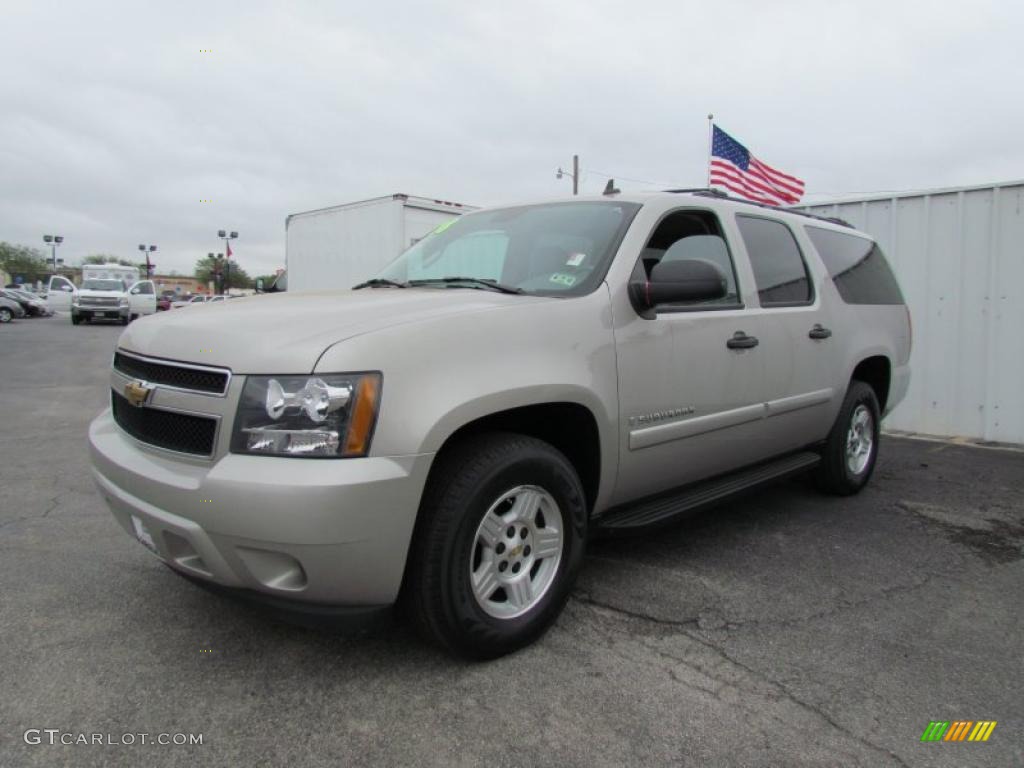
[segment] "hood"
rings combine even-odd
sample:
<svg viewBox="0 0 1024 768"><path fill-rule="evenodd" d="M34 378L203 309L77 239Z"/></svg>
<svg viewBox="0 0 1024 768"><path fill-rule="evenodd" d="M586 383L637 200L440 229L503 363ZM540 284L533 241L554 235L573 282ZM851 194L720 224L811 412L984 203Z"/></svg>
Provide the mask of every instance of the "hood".
<svg viewBox="0 0 1024 768"><path fill-rule="evenodd" d="M413 324L437 318L495 310L531 302L558 301L549 298L504 294L477 289L411 288L406 289L372 288L354 291L266 294L150 315L133 322L122 334L118 346L125 350L156 357L228 367L235 373L309 373L327 348L345 339L401 324Z"/></svg>

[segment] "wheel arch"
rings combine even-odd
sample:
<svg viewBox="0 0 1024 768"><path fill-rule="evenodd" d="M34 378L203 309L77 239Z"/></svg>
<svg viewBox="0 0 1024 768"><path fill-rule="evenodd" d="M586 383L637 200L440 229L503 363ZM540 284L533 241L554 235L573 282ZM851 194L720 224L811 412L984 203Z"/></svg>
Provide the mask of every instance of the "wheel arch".
<svg viewBox="0 0 1024 768"><path fill-rule="evenodd" d="M602 437L598 419L591 407L577 401L562 399L543 402L537 402L505 408L474 416L449 431L441 443L433 460L426 484L431 482L431 475L444 455L466 437L487 432L508 432L526 435L545 441L563 453L575 469L583 487L588 509L592 514L602 491L610 490L610 482L603 487L600 479L611 457L602 448Z"/></svg>
<svg viewBox="0 0 1024 768"><path fill-rule="evenodd" d="M887 355L876 354L864 358L857 363L852 372L850 379L862 381L872 387L879 402L880 413L885 414L890 390L892 373L892 363Z"/></svg>

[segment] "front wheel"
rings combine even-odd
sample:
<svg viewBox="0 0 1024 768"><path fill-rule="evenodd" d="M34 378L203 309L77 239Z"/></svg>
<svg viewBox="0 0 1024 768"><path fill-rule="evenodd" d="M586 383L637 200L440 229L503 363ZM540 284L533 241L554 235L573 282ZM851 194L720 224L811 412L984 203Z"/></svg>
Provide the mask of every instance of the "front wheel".
<svg viewBox="0 0 1024 768"><path fill-rule="evenodd" d="M441 458L427 488L412 543L402 600L419 632L457 655L479 659L495 658L520 648L536 640L559 615L582 563L586 540L587 510L580 481L571 463L551 445L534 438L514 434L496 433L472 437Z"/></svg>
<svg viewBox="0 0 1024 768"><path fill-rule="evenodd" d="M868 483L877 459L880 427L880 409L876 394L871 386L859 380L852 380L842 406L822 452L822 460L816 471L816 480L820 490L839 495L850 495L858 492Z"/></svg>
<svg viewBox="0 0 1024 768"><path fill-rule="evenodd" d="M6 307L0 307L0 324L10 323L13 317L13 315L10 309Z"/></svg>

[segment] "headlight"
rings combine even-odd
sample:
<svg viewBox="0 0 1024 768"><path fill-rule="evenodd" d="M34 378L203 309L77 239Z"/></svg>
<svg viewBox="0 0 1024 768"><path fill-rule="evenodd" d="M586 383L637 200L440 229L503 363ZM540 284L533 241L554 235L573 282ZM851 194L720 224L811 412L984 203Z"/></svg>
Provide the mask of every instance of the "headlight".
<svg viewBox="0 0 1024 768"><path fill-rule="evenodd" d="M380 373L316 374L298 376L249 376L245 383L235 419L231 447L232 452L268 455L325 457L337 458L365 456L369 449L380 400L382 378Z"/></svg>
<svg viewBox="0 0 1024 768"><path fill-rule="evenodd" d="M121 297L119 300L119 305L123 307L129 305L129 301L128 297Z"/></svg>

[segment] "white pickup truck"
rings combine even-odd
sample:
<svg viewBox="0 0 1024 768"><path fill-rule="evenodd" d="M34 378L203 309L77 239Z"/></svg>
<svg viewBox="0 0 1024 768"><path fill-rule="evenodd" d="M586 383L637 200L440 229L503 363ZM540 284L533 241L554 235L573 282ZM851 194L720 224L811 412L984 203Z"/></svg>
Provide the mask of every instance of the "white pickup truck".
<svg viewBox="0 0 1024 768"><path fill-rule="evenodd" d="M138 268L116 264L84 265L81 286L77 287L66 277L55 275L49 279L47 303L51 311L70 311L72 324L99 319L119 320L123 325L138 317L156 313L156 292L153 280L139 280Z"/></svg>

